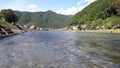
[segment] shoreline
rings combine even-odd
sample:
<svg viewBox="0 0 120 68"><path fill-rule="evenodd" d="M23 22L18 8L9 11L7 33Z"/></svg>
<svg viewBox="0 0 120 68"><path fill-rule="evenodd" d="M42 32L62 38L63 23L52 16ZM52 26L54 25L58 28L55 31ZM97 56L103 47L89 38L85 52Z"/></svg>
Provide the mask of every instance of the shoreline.
<svg viewBox="0 0 120 68"><path fill-rule="evenodd" d="M11 29L11 32L14 32L10 34L8 32L8 35L4 34L0 34L0 39L5 38L10 36L17 35L23 33L25 33L18 29ZM6 32L7 32L7 31L6 30Z"/></svg>
<svg viewBox="0 0 120 68"><path fill-rule="evenodd" d="M106 30L69 30L68 32L79 32L90 33L100 33L113 34L120 34L120 29L108 29ZM17 29L11 29L12 32L13 30L13 34L4 35L0 34L0 39L5 38L10 36L17 35L25 32L22 31ZM66 30L62 30L64 33L64 31L67 32L67 31ZM37 32L39 32L38 30ZM59 31L59 30L58 29L58 31Z"/></svg>
<svg viewBox="0 0 120 68"><path fill-rule="evenodd" d="M107 29L105 30L75 30L77 31L72 30L72 32L80 32L93 33L102 33L115 34L120 34L120 29Z"/></svg>

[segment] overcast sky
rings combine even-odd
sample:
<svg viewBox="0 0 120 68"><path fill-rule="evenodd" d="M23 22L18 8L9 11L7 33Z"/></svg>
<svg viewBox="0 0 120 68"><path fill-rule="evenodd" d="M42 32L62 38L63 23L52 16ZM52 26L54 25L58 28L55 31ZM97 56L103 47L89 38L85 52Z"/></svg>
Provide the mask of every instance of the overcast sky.
<svg viewBox="0 0 120 68"><path fill-rule="evenodd" d="M51 10L57 13L62 14L69 15L73 15L77 13L78 11L82 11L81 10L92 2L96 1L94 0L0 0L0 10L5 9L10 9L22 11L28 11L32 12L39 11L44 11Z"/></svg>

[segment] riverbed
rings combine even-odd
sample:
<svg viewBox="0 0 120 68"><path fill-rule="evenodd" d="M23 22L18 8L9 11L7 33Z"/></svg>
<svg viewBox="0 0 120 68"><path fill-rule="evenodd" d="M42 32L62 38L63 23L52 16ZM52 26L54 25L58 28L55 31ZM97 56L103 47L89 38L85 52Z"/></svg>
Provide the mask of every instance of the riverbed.
<svg viewBox="0 0 120 68"><path fill-rule="evenodd" d="M56 31L56 32L43 31L40 32L30 32L24 33L17 35L12 36L1 39L0 40L0 68L120 68L120 34L116 34L94 33L90 33L72 32L60 32Z"/></svg>

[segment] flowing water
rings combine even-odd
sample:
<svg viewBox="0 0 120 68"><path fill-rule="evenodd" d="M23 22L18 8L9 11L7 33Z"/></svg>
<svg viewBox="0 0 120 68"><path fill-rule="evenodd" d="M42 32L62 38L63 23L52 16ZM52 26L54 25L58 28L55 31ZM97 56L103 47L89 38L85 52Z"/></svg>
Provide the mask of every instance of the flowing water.
<svg viewBox="0 0 120 68"><path fill-rule="evenodd" d="M2 39L0 39L0 68L120 68L120 34L107 34L89 33L71 32L27 32L29 33L24 33L22 34L9 37Z"/></svg>

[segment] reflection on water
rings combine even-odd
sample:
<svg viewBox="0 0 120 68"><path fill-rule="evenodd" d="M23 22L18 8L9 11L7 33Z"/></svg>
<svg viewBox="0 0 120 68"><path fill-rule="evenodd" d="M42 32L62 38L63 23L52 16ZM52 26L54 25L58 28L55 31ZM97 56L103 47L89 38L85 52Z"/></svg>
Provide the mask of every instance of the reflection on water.
<svg viewBox="0 0 120 68"><path fill-rule="evenodd" d="M27 33L26 33L10 37L6 38L0 40L0 68L120 68L120 34L101 34L87 33L69 32L29 32Z"/></svg>

